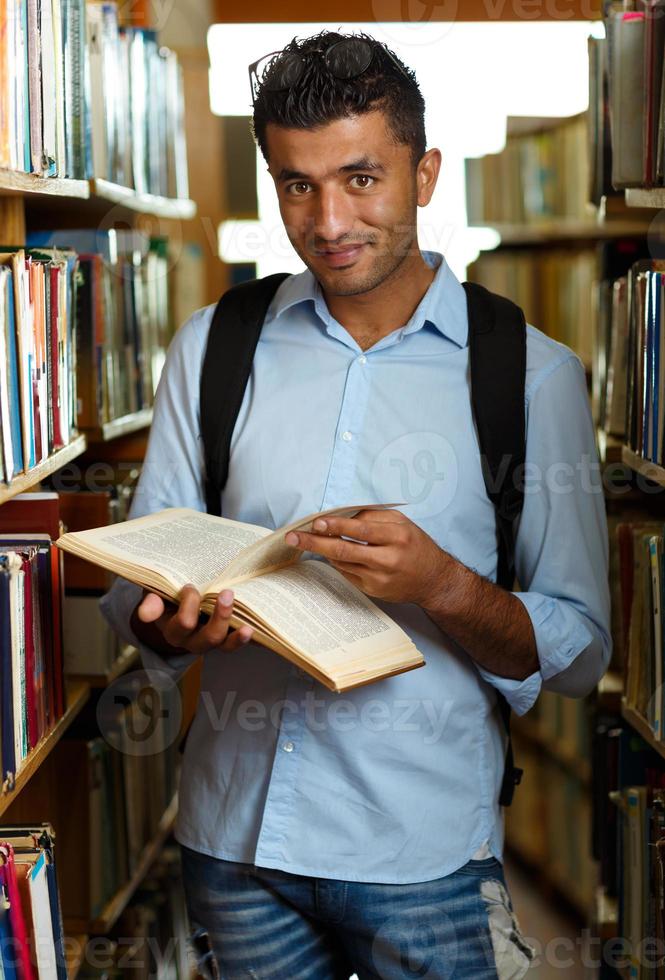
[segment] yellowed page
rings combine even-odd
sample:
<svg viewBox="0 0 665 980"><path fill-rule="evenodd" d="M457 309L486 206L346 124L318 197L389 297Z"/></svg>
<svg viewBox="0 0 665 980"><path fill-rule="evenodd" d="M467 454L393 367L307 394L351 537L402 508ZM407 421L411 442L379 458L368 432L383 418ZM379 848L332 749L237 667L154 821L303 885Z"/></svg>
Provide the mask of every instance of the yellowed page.
<svg viewBox="0 0 665 980"><path fill-rule="evenodd" d="M139 572L156 573L172 586L176 594L186 583L191 583L204 593L209 584L243 549L270 534L269 530L255 525L232 521L186 508L170 508L151 515L110 526L65 534L56 542L60 547L111 569L135 581Z"/></svg>
<svg viewBox="0 0 665 980"><path fill-rule="evenodd" d="M209 594L217 594L224 588L255 577L296 562L303 555L300 550L286 544L284 538L289 531L310 531L313 522L316 518L330 516L351 517L363 510L391 509L398 504L365 504L332 508L303 517L274 531L246 549L224 569L223 574L210 585Z"/></svg>
<svg viewBox="0 0 665 980"><path fill-rule="evenodd" d="M242 583L233 588L239 608L247 607L304 658L331 676L346 672L351 664L362 666L363 657L376 661L384 652L390 661L390 654L396 647L406 651L405 658L423 661L408 635L366 596L349 583L337 570L322 561L307 560Z"/></svg>

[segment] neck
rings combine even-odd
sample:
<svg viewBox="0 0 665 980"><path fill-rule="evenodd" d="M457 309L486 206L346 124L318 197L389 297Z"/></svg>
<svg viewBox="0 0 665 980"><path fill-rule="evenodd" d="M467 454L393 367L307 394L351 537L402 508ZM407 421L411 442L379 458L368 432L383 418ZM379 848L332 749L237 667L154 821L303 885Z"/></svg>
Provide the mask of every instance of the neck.
<svg viewBox="0 0 665 980"><path fill-rule="evenodd" d="M392 274L373 289L363 293L352 295L330 295L324 289L324 297L330 313L348 332L364 351L408 322L434 278L437 270L427 265L419 251L416 255L408 256Z"/></svg>

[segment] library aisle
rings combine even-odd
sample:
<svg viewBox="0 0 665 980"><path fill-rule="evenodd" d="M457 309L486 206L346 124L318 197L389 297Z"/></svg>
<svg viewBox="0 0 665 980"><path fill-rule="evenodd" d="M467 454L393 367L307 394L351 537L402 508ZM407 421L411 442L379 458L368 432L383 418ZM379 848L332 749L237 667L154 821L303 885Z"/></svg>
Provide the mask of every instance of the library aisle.
<svg viewBox="0 0 665 980"><path fill-rule="evenodd" d="M210 103L236 93L211 91L212 26L239 29L255 58L255 31L307 33L312 6L293 0L276 7L260 0L237 10L221 0L123 4L110 0L0 0L0 329L0 980L193 980L196 972L175 828L184 747L201 698L202 659L184 657L168 683L146 673L152 657L112 630L99 608L118 563L140 546L122 524L136 499L167 351L184 321L233 286L256 278L283 256L262 202L264 170L250 128L250 87L242 114L213 114ZM600 8L571 2L569 12L589 30L580 53L588 60L588 109L569 115L507 115L502 148L458 160L468 223L458 233L485 244L465 269L466 278L514 301L533 325L574 352L582 400L586 382L598 454L584 475L607 515L612 654L606 675L586 697L563 697L550 677L532 708L511 720L515 761L525 772L506 817L506 875L523 935L537 948L528 976L538 980L663 980L665 967L665 0L606 0ZM238 545L234 569L250 597L275 570L307 581L314 595L280 632L268 616L236 603L234 626L252 621L273 664L339 692L422 665L422 654L382 611L342 587L326 563L291 564L296 552L244 523L242 548L251 546L251 576ZM326 625L348 627L354 602L394 645L360 662L347 637L325 664L289 634L312 620L322 592L333 610ZM374 24L389 37L396 15L391 0L324 0L316 16L350 31ZM509 22L539 20L556 32L557 13L543 0L535 18L512 5L466 3L463 15L500 41ZM176 522L199 546L221 532L210 514L177 515L159 540L168 549ZM411 28L438 29L430 43L437 55L465 22L443 23L447 4L432 4ZM194 545L170 555L152 584L165 597L183 587L176 574ZM253 742L235 762L249 782L261 753ZM96 563L55 542L89 542L95 528ZM288 735L274 769L300 760L295 736ZM360 440L340 421L340 447L352 453ZM232 255L224 232L246 236L244 255ZM99 560L100 541L125 532L112 548ZM134 534L159 538L151 517ZM218 568L209 581L211 602L222 587ZM369 345L356 362L371 377ZM165 457L162 478L178 482ZM197 955L206 958L205 937L198 933ZM260 432L258 457L272 450ZM258 231L261 257L247 245ZM358 791L362 816L372 808ZM237 53L227 40L229 65Z"/></svg>

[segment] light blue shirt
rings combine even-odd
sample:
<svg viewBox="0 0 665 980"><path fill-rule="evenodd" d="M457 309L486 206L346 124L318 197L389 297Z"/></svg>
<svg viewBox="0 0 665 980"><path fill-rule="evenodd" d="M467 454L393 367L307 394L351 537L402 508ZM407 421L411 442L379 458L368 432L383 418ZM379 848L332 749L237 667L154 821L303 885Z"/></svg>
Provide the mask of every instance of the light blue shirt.
<svg viewBox="0 0 665 980"><path fill-rule="evenodd" d="M461 867L486 840L493 855L502 859L503 828L498 796L504 765L504 737L494 691L502 691L518 715L530 709L542 687L577 697L585 696L601 678L610 658L607 525L583 365L570 349L528 326L525 409L527 424L526 494L516 538L517 595L533 623L541 669L522 681L499 677L482 668L416 605L379 603L406 630L426 660L425 667L336 695L274 653L253 643L233 654L210 652L203 658L201 694L183 758L176 836L184 845L216 857L308 875L369 882L404 883L434 879ZM283 282L267 315L232 441L229 479L223 495L223 515L273 529L310 512L352 503L410 501L401 509L440 545L482 576L496 579L497 558L495 513L485 491L470 404L466 298L461 284L438 253L424 254L438 272L409 322L364 351L331 315L314 277L307 271ZM145 463L130 513L134 517L175 505L205 510L198 396L201 363L214 306L195 312L174 337L159 387ZM141 590L119 578L102 603L106 617L127 642L137 642L127 624ZM186 654L167 664L155 652L142 647L143 664L176 673L194 658Z"/></svg>

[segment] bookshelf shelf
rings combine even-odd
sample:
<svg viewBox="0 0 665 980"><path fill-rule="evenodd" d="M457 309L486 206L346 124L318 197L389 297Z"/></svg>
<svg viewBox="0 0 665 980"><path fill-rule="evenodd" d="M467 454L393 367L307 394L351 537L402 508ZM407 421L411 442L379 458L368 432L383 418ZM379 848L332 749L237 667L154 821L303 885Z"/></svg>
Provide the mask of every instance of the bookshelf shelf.
<svg viewBox="0 0 665 980"><path fill-rule="evenodd" d="M53 177L41 177L35 174L0 169L0 194L16 196L33 195L82 199L88 199L90 195L89 184L87 180L81 180Z"/></svg>
<svg viewBox="0 0 665 980"><path fill-rule="evenodd" d="M128 882L108 903L99 917L90 924L89 929L90 934L106 934L114 925L143 879L160 853L166 839L172 831L177 811L178 802L176 794L161 818L157 832L154 837L145 847L136 869ZM77 920L73 922L74 928L80 928L84 925Z"/></svg>
<svg viewBox="0 0 665 980"><path fill-rule="evenodd" d="M84 429L89 444L111 441L116 438L145 429L151 425L153 412L152 408L147 408L118 418L102 424L99 428L91 429Z"/></svg>
<svg viewBox="0 0 665 980"><path fill-rule="evenodd" d="M28 471L16 477L8 484L0 483L0 504L27 490L84 452L86 448L86 439L84 435L79 435L73 439L71 443L58 451Z"/></svg>
<svg viewBox="0 0 665 980"><path fill-rule="evenodd" d="M634 709L626 704L625 699L622 699L621 708L621 715L638 733L661 757L665 758L665 744L656 740L651 727L647 720L639 713Z"/></svg>
<svg viewBox="0 0 665 980"><path fill-rule="evenodd" d="M619 220L600 222L588 219L562 218L530 224L491 223L474 223L469 227L480 228L490 228L498 233L501 240L500 244L513 246L547 244L558 242L593 241L610 239L633 235L644 235L649 227L646 221L637 221Z"/></svg>
<svg viewBox="0 0 665 980"><path fill-rule="evenodd" d="M119 677L128 669L138 662L140 654L137 648L125 644L120 655L106 674L101 675L80 675L82 674L70 675L77 680L87 684L92 688L104 687L111 683Z"/></svg>
<svg viewBox="0 0 665 980"><path fill-rule="evenodd" d="M627 446L623 445L621 452L622 462L638 473L646 477L653 482L661 486L665 487L665 468L645 459L637 454Z"/></svg>
<svg viewBox="0 0 665 980"><path fill-rule="evenodd" d="M654 188L629 188L625 192L626 205L630 207L658 209L665 207L665 188L660 187Z"/></svg>
<svg viewBox="0 0 665 980"><path fill-rule="evenodd" d="M5 812L48 756L88 699L90 692L89 684L76 680L67 680L66 685L67 706L64 714L52 728L27 756L16 774L12 790L4 790L0 796L0 816Z"/></svg>
<svg viewBox="0 0 665 980"><path fill-rule="evenodd" d="M513 732L517 738L523 738L540 751L545 753L558 763L579 780L585 787L589 787L591 779L591 769L588 760L580 757L560 740L554 740L542 733L536 723L523 716L513 722Z"/></svg>
<svg viewBox="0 0 665 980"><path fill-rule="evenodd" d="M185 220L193 218L196 213L196 205L194 201L189 199L172 199L150 194L139 194L134 190L111 182L104 179L97 178L90 181L90 194L92 198L120 206L130 211L153 215L158 217Z"/></svg>

